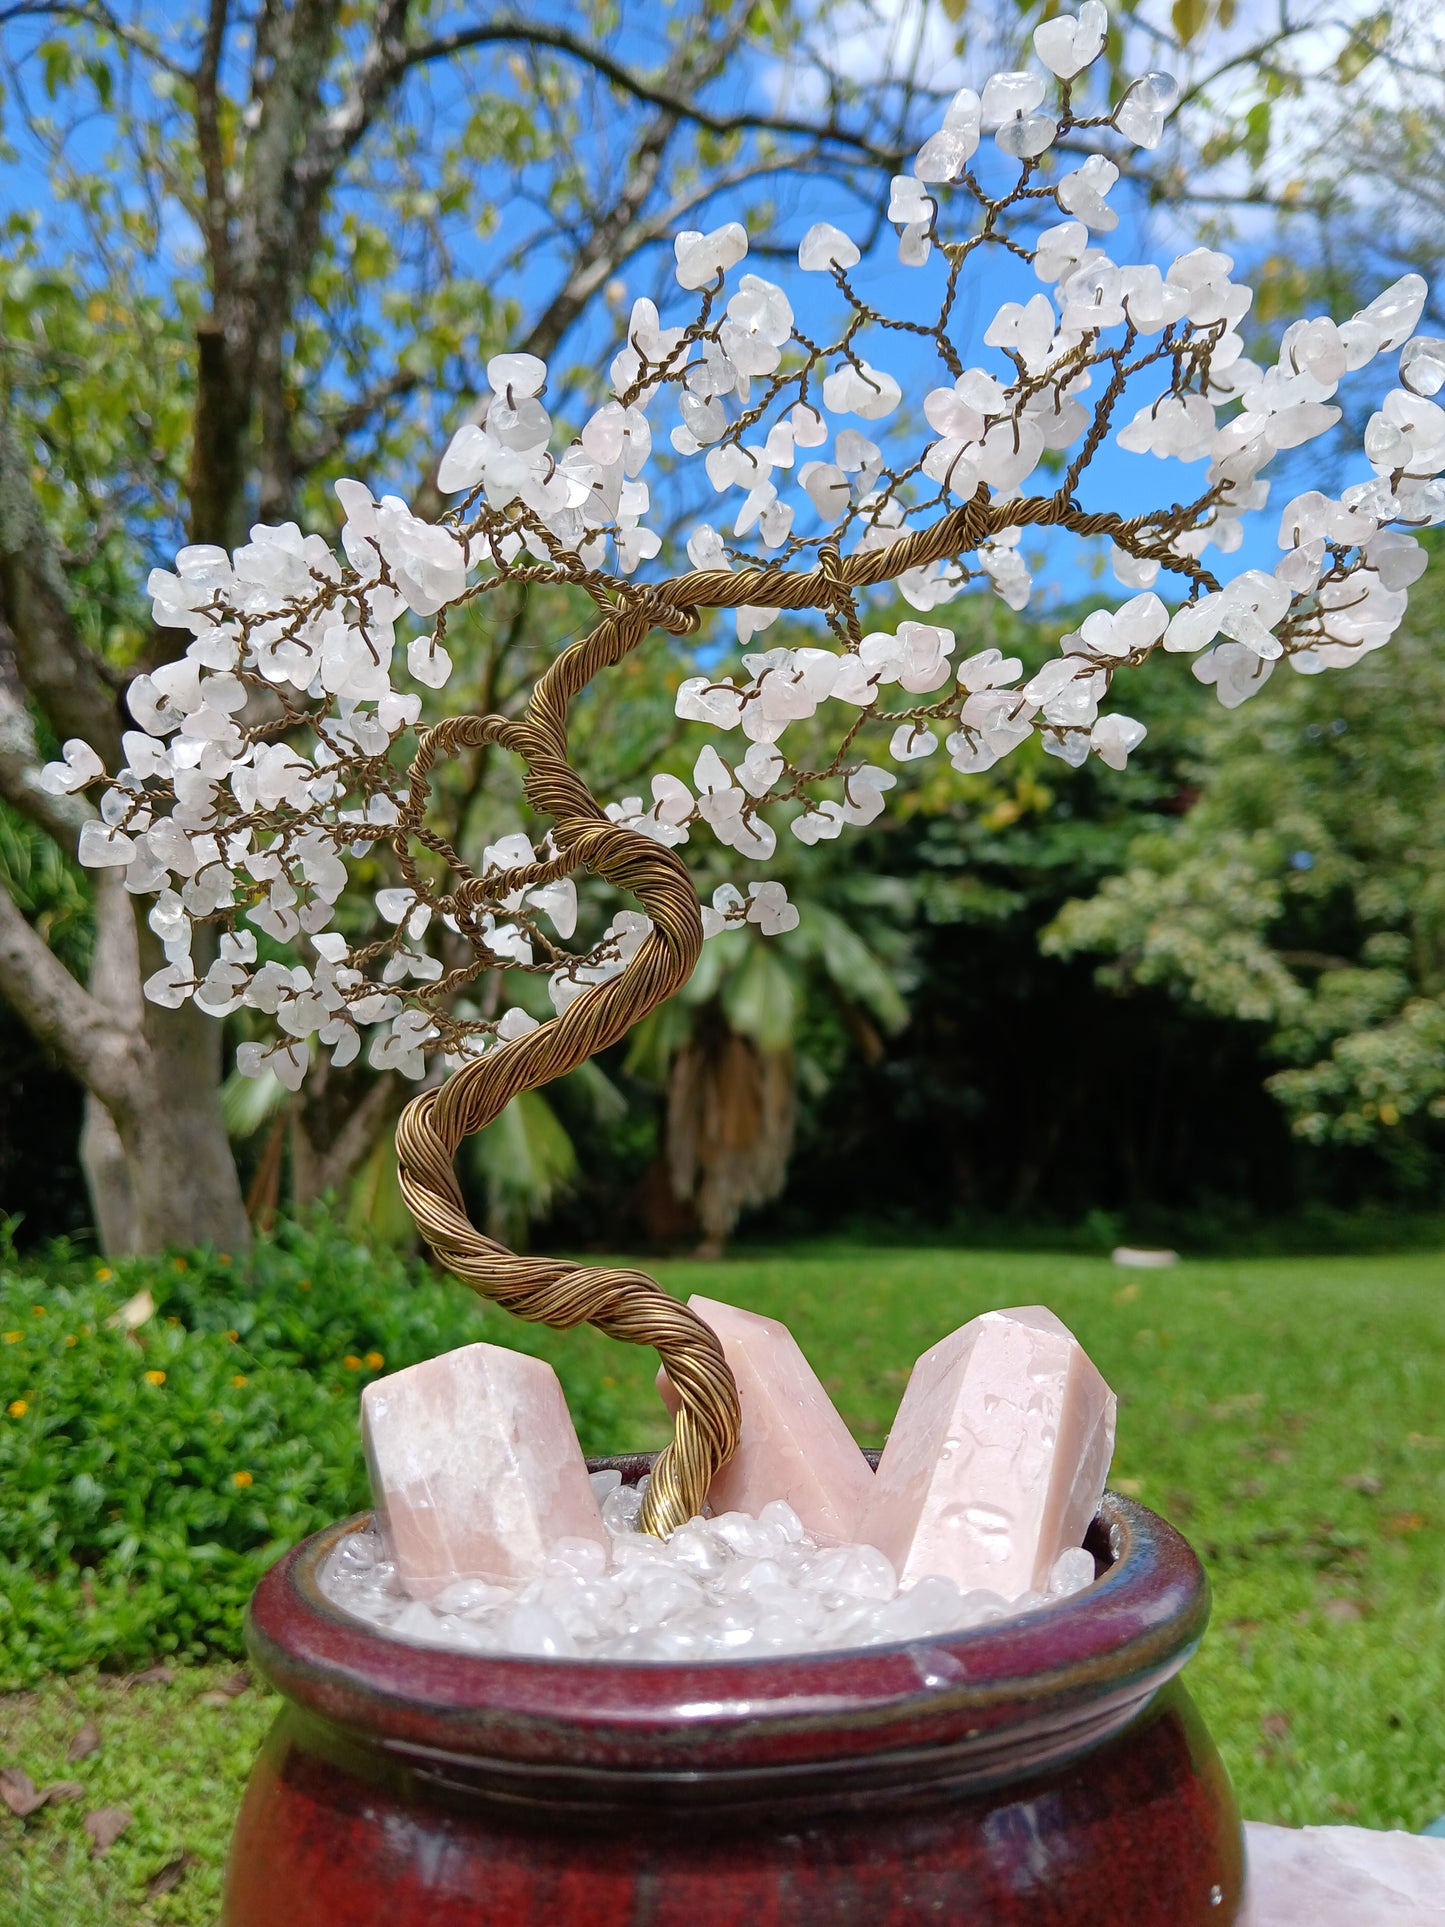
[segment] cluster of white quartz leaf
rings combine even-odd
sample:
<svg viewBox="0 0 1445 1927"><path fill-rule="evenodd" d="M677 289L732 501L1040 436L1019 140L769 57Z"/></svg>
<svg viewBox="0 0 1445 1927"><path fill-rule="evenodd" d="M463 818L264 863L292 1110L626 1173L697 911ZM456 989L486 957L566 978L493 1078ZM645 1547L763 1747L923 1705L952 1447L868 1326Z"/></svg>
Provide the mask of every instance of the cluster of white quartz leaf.
<svg viewBox="0 0 1445 1927"><path fill-rule="evenodd" d="M1071 104L1100 54L1109 21L1097 0L1034 35L1040 65L960 90L885 201L904 270L939 250L976 275L990 259L1025 258L1039 292L1003 301L982 334L991 365L968 366L948 332L908 323L915 410L889 364L899 340L848 281L859 244L829 222L802 237L799 272L828 276L846 313L837 340L808 340L782 286L744 268L749 238L739 223L675 238L677 286L688 297L686 320L635 302L609 390L573 435L547 406L548 367L528 352L493 356L487 408L453 438L438 472L454 503L439 525L343 480L339 549L291 525L258 528L233 554L199 545L150 580L156 623L190 632L185 656L135 680L123 768L110 778L85 743L67 743L44 781L63 792L104 785L79 858L124 871L125 887L155 897L151 922L167 960L145 993L166 1006L192 999L218 1017L244 1007L272 1019L277 1041L243 1048L239 1068L296 1086L318 1045L344 1065L371 1032L367 1061L415 1078L439 1049L451 1065L534 1025L521 1008L486 1019L457 998L435 939L461 938L475 968L508 967L545 973L555 1009L624 968L650 929L636 910L617 915L598 944L579 956L558 949L576 923L570 880L516 883L515 874L554 852L506 837L484 859L485 900L458 918L388 884L376 896L381 945L350 946L332 927L349 860L410 840L415 825L396 753L450 673L448 613L490 584L526 569L530 579L587 583L606 605L638 593L629 580L649 562L646 593L665 603L657 512L647 478L655 427L719 500L686 536L686 608L733 607L740 668L684 680L677 715L743 739L696 756L690 779L662 772L608 814L667 846L702 826L743 860L767 862L783 827L806 845L876 821L898 769L940 748L961 773L986 771L1031 736L1063 762L1125 765L1143 726L1104 706L1116 676L1157 650L1193 652L1195 674L1227 705L1245 700L1283 657L1306 674L1359 660L1402 619L1408 588L1425 564L1410 530L1445 520L1445 342L1413 338L1426 289L1408 274L1343 325L1316 316L1285 329L1276 361L1266 368L1244 356L1249 290L1233 281L1230 257L1205 248L1159 266L1114 262L1118 168L1104 151L1067 168L1041 164L1062 129L1073 148L1088 135ZM1125 453L1204 467L1198 481L1167 471L1160 497L1183 507L1108 525L1122 607L1094 611L1026 681L1019 661L990 648L959 661L954 631L929 619L972 581L1026 606L1033 586L1021 543L1035 522L1072 514L1088 458L1110 436ZM902 565L896 589L920 615L891 626L849 628L837 612L816 643L765 648L752 643L781 613L765 594L768 565L803 573L883 550L981 502L993 511L991 532L971 550ZM1374 477L1332 498L1312 490L1290 501L1274 570L1223 572L1245 518L1267 508L1265 469L1339 419L1339 383L1380 355L1400 349L1400 382L1369 422L1362 451ZM1098 139L1153 147L1175 96L1174 82L1148 74L1128 87ZM766 935L790 929L797 915L778 885L728 886L703 916L707 932L749 921ZM973 167L983 141L1018 169L1012 186L985 192ZM193 925L224 926L203 973L194 963ZM292 962L258 959L257 936L294 949ZM1034 482L1048 457L1071 463L1063 478ZM806 761L790 762L785 733L805 734ZM917 378L917 355L938 354L937 377ZM844 747L818 762L820 729Z"/></svg>
<svg viewBox="0 0 1445 1927"><path fill-rule="evenodd" d="M321 1588L336 1606L398 1637L475 1653L617 1661L686 1663L882 1645L966 1630L1038 1609L1084 1590L1095 1578L1094 1557L1082 1548L1067 1549L1054 1564L1046 1591L1007 1601L989 1590L963 1591L950 1579L929 1576L900 1591L894 1567L878 1549L860 1544L820 1549L785 1502L766 1504L756 1518L742 1512L694 1519L664 1542L635 1530L645 1484L624 1487L619 1472L591 1473L610 1537L608 1549L589 1539L561 1543L543 1575L518 1591L475 1581L456 1581L432 1602L413 1600L404 1591L375 1529L346 1535L321 1572Z"/></svg>
<svg viewBox="0 0 1445 1927"><path fill-rule="evenodd" d="M407 886L375 891L376 924L391 932L371 970L358 968L347 940L330 927L349 876L347 862L390 840L407 799L386 756L420 719L421 696L392 687L398 618L434 616L463 593L469 573L465 545L449 531L421 522L399 501L341 482L343 562L319 536L303 536L295 526L258 527L233 557L213 546L182 549L174 572L153 570L149 584L156 623L192 633L184 656L132 681L126 702L138 727L123 734L124 766L105 782L98 818L83 825L78 855L88 867L121 869L127 890L156 898L148 918L167 959L143 986L150 1001L174 1009L190 999L217 1019L244 1007L271 1019L275 1038L238 1047L237 1069L298 1088L318 1042L341 1067L355 1059L370 1028L369 1063L418 1080L438 1033L424 991L443 977L442 960L424 944L434 911ZM481 872L497 876L493 907L478 913L473 927L498 967L533 965L531 928L542 914L562 940L575 932L578 898L572 878L509 888L508 875L539 857L527 836L511 835L484 850ZM624 911L590 954L551 972L555 1004L620 971L650 925L645 917ZM76 792L106 777L100 757L77 738L41 777L52 793ZM453 1029L451 1060L525 1034L536 1021L516 1007L487 1024ZM450 674L450 658L434 634L408 643L405 667L412 681L436 687ZM226 924L204 971L192 960L197 922ZM258 961L257 932L282 945L305 941L304 961ZM244 727L248 704L262 726ZM267 713L291 728L267 730Z"/></svg>
<svg viewBox="0 0 1445 1927"><path fill-rule="evenodd" d="M801 355L794 384L775 383L790 409L758 422L751 442L730 436L724 410L713 406L704 431L687 415L672 444L683 455L708 440L707 474L715 490L746 489L733 538L770 513L782 542L795 520L777 492L799 446L834 449L798 467L795 479L822 526L855 530L859 550L895 542L913 525L899 478L935 482L937 507L984 492L994 502L1018 497L1049 451L1067 451L1103 425L1124 452L1208 463L1195 516L1130 548L1112 547L1116 575L1127 588L1149 589L1165 567L1181 575L1190 597L1174 616L1155 593L1096 614L1061 641L1061 657L1017 689L1022 667L990 650L950 671L954 634L921 622L867 635L849 652L810 647L743 655L745 677L690 678L678 691L676 714L751 739L735 764L704 750L690 790L675 777L656 779L651 809L636 805L626 820L665 843L681 843L698 820L739 853L767 857L777 841L761 803L803 795L790 829L807 843L874 820L894 777L867 765L849 770L838 801L807 797L778 745L785 729L834 699L890 724L889 753L900 764L930 756L941 738L960 772L983 772L1035 732L1047 752L1075 766L1092 754L1120 769L1146 732L1131 716L1099 713L1116 673L1154 650L1206 650L1194 670L1228 705L1255 691L1282 654L1302 673L1346 663L1387 639L1405 611L1404 590L1425 565L1419 545L1389 521L1417 527L1445 519L1443 410L1430 400L1445 378L1445 343L1409 341L1424 305L1424 282L1408 274L1341 327L1323 316L1292 324L1270 369L1246 359L1238 329L1252 302L1226 255L1200 248L1160 267L1114 263L1099 242L1119 221L1107 198L1120 170L1098 153L1051 184L1061 220L1031 237L1034 274L1054 292L1002 303L982 338L1012 369L969 368L923 396L923 417L938 439L896 454L832 416L881 421L899 406L900 383L855 346L823 376L820 409L804 379L819 372ZM981 199L968 166L987 132L1005 155L1031 162L1052 143L1060 123L1042 110L1048 83L1038 72L1016 72L961 90L888 199L903 265L922 265L940 234L943 195L959 186ZM1213 588L1199 564L1207 549L1226 556L1242 545L1242 517L1267 505L1266 464L1333 428L1342 411L1331 403L1342 377L1402 344L1402 382L1366 431L1365 450L1377 476L1332 502L1312 493L1286 508L1276 571L1247 570ZM1039 27L1035 48L1054 76L1073 83L1104 47L1106 11L1089 0L1079 11ZM1178 90L1168 76L1145 75L1113 112L1113 128L1139 146L1156 146ZM1168 380L1124 425L1083 402L1095 366L1115 368L1138 377L1157 367ZM1001 530L975 552L976 567L1013 608L1025 607L1032 587L1017 527ZM845 280L861 252L841 229L819 222L802 238L799 267ZM957 594L964 574L948 560L900 572L898 588L925 611ZM695 529L687 550L696 568L735 568L741 560L710 522ZM714 353L691 373L716 396L732 378ZM737 613L743 641L775 619L777 608L746 606ZM931 694L950 682L952 701L907 707L882 693Z"/></svg>

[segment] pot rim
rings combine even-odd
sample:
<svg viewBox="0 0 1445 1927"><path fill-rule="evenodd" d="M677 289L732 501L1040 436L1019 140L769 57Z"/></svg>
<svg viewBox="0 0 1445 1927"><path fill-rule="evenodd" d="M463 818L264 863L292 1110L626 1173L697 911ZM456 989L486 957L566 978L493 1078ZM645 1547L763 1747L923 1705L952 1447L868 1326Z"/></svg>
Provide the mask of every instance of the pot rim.
<svg viewBox="0 0 1445 1927"><path fill-rule="evenodd" d="M370 1522L365 1512L315 1533L277 1562L258 1585L247 1612L246 1641L259 1671L293 1705L368 1744L461 1767L585 1779L619 1774L693 1783L699 1774L838 1768L877 1757L945 1753L979 1769L998 1756L1033 1766L1083 1749L1125 1725L1185 1663L1201 1640L1209 1612L1208 1581L1194 1552L1177 1531L1137 1501L1107 1492L1086 1541L1102 1571L1091 1587L1058 1603L973 1630L866 1648L677 1664L478 1655L414 1643L373 1627L335 1607L319 1590L319 1570L338 1539ZM651 1455L589 1462L636 1479Z"/></svg>

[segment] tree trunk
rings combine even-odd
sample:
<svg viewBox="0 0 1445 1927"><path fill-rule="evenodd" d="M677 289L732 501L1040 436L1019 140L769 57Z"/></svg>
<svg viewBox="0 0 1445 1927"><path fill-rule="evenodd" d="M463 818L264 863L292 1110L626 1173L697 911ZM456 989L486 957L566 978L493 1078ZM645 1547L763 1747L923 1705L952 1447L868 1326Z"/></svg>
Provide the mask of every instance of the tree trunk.
<svg viewBox="0 0 1445 1927"><path fill-rule="evenodd" d="M120 1029L134 1035L140 1032L144 1014L140 984L135 903L114 871L96 872L93 882L94 945L87 987L93 1000ZM87 1087L79 1158L92 1208L94 1228L102 1250L108 1255L128 1255L138 1251L135 1202L127 1157L113 1117L95 1091Z"/></svg>
<svg viewBox="0 0 1445 1927"><path fill-rule="evenodd" d="M128 1122L117 1120L131 1168L139 1248L153 1250L167 1244L211 1244L226 1252L245 1252L251 1242L239 1178L218 1097L223 1074L223 1031L220 1023L190 1001L174 1012L145 1002L141 1028L151 1066ZM136 920L141 978L151 975L164 962L161 947L147 927ZM195 930L197 974L208 969L216 936L204 926Z"/></svg>
<svg viewBox="0 0 1445 1927"><path fill-rule="evenodd" d="M339 1193L362 1168L383 1132L394 1127L400 1108L400 1085L394 1073L368 1074L358 1066L337 1071L325 1059L315 1067L291 1109L292 1190L295 1205L300 1209L331 1193Z"/></svg>
<svg viewBox="0 0 1445 1927"><path fill-rule="evenodd" d="M220 1023L188 1004L175 1011L148 1006L141 1026L147 1061L147 1074L134 1080L114 1118L129 1174L134 1214L134 1249L151 1252L169 1245L209 1244L224 1252L244 1252L251 1242L238 1175L219 1104L222 1035Z"/></svg>
<svg viewBox="0 0 1445 1927"><path fill-rule="evenodd" d="M141 920L143 908L112 872L99 872L95 880L96 936L88 987L91 998L120 1029L139 1040L141 1072L108 1112L92 1090L88 1094L80 1156L102 1247L110 1255L152 1251L168 1245L212 1244L226 1251L243 1251L249 1246L249 1230L233 1155L220 1109L222 1026L190 1003L175 1012L146 1003L140 983L164 962L160 945ZM204 973L206 931L198 928L198 969Z"/></svg>
<svg viewBox="0 0 1445 1927"><path fill-rule="evenodd" d="M148 1087L136 1093L137 1102L118 1127L125 1154L134 1209L134 1250L148 1253L170 1246L210 1245L226 1253L245 1252L251 1240L229 1145L213 1104L205 1101L176 1105Z"/></svg>
<svg viewBox="0 0 1445 1927"><path fill-rule="evenodd" d="M91 1206L93 1227L101 1250L110 1256L134 1254L139 1248L136 1238L135 1203L124 1147L110 1113L92 1091L85 1094L84 1117L79 1146L79 1157Z"/></svg>
<svg viewBox="0 0 1445 1927"><path fill-rule="evenodd" d="M783 1188L792 1147L795 1118L795 1077L791 1051L764 1050L751 1039L733 1031L715 1003L698 1014L693 1033L674 1057L667 1090L666 1153L673 1195L694 1209L703 1234L695 1255L705 1258L719 1257L744 1208L775 1199Z"/></svg>

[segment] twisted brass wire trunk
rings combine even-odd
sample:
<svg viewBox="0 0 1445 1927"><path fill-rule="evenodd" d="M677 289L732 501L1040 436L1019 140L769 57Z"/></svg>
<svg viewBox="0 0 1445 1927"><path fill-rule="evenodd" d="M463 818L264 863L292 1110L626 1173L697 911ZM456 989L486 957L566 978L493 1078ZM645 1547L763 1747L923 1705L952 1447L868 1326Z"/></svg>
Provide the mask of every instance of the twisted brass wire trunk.
<svg viewBox="0 0 1445 1927"><path fill-rule="evenodd" d="M609 821L566 756L566 704L599 668L635 647L649 626L645 616L618 614L566 652L539 683L524 720L460 717L427 732L413 768L413 808L423 800L427 775L437 754L496 740L524 756L529 801L552 820L559 861L509 873L510 885L580 867L633 896L651 919L653 928L619 975L583 991L557 1018L465 1065L440 1087L414 1098L401 1117L396 1138L403 1197L439 1262L475 1288L523 1318L565 1328L587 1321L611 1337L656 1348L680 1399L673 1440L656 1461L640 1524L661 1537L700 1511L713 1476L736 1448L740 1423L736 1387L717 1338L699 1318L642 1272L517 1255L479 1231L468 1218L452 1164L460 1142L495 1119L512 1097L565 1074L612 1044L688 979L702 942L700 906L686 869L671 850Z"/></svg>

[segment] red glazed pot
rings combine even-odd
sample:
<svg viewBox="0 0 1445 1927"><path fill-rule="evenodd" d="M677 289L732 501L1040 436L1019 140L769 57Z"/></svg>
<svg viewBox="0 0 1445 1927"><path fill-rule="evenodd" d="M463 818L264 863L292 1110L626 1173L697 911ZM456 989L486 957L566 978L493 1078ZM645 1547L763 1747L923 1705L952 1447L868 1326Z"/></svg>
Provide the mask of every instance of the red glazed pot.
<svg viewBox="0 0 1445 1927"><path fill-rule="evenodd" d="M1140 1504L1108 1494L1088 1540L1103 1576L1087 1593L996 1627L861 1651L689 1665L618 1664L454 1654L388 1637L341 1613L320 1595L316 1574L338 1538L366 1523L365 1514L314 1536L277 1564L254 1594L246 1636L257 1667L286 1701L253 1772L230 1848L224 1927L818 1927L902 1927L923 1921L986 1927L1186 1927L1234 1920L1243 1877L1240 1824L1222 1762L1176 1675L1200 1640L1208 1614L1207 1579L1185 1540ZM636 1479L647 1459L609 1461Z"/></svg>

